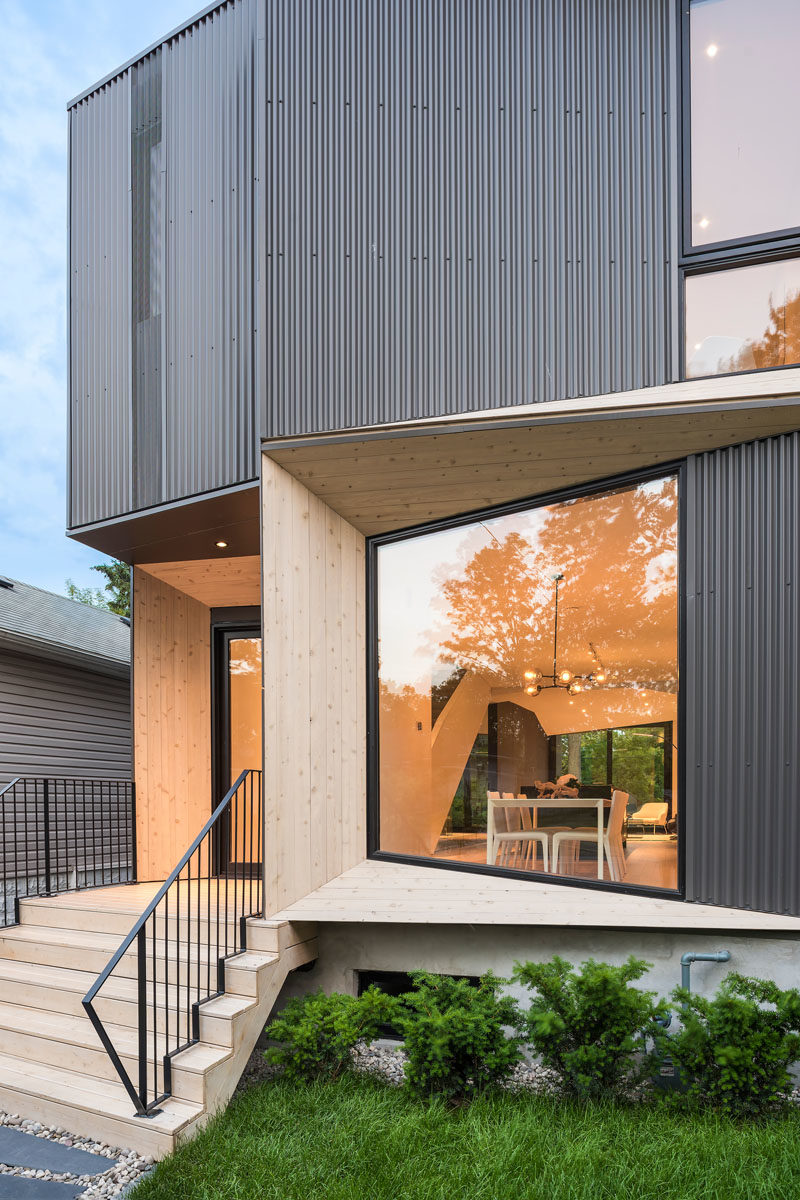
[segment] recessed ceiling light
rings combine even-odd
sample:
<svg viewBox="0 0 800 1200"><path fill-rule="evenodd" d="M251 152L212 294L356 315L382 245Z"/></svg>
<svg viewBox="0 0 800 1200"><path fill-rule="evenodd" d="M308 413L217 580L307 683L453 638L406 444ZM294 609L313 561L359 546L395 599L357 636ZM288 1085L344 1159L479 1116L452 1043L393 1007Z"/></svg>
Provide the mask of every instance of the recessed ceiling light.
<svg viewBox="0 0 800 1200"><path fill-rule="evenodd" d="M706 55L710 58L714 58L718 53L719 48L717 44L712 43L707 46L705 51Z"/></svg>
<svg viewBox="0 0 800 1200"><path fill-rule="evenodd" d="M694 344L694 350L700 350L702 347L702 343L699 343L699 342Z"/></svg>
<svg viewBox="0 0 800 1200"><path fill-rule="evenodd" d="M702 229L706 229L709 226L710 222L707 217L703 217L699 222L699 224Z"/></svg>
<svg viewBox="0 0 800 1200"><path fill-rule="evenodd" d="M228 545L227 541L223 540L218 540L215 544L217 548L226 548Z"/></svg>

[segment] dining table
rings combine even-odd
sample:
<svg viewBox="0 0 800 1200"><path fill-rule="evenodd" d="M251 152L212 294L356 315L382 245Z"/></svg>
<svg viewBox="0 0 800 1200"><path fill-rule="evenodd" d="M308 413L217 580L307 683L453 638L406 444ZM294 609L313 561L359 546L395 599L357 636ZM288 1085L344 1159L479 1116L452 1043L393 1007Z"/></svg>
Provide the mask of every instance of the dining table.
<svg viewBox="0 0 800 1200"><path fill-rule="evenodd" d="M488 806L487 817L487 863L492 865L492 849L495 831L494 826L494 807L520 808L524 807L531 810L533 828L538 828L538 809L561 809L565 811L595 808L597 815L597 878L603 880L604 852L603 848L604 826L604 808L611 802L605 797L596 798L557 796L545 796L533 798L525 796L518 796L493 800ZM549 861L552 863L552 852Z"/></svg>

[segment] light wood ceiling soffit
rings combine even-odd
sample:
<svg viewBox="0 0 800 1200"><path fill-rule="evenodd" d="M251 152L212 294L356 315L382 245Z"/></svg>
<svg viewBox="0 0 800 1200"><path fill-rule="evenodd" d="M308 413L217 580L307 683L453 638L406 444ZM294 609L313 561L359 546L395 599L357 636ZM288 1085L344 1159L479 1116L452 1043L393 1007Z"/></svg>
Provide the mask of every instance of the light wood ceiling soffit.
<svg viewBox="0 0 800 1200"><path fill-rule="evenodd" d="M757 405L723 410L716 406L633 415L628 413L520 424L512 409L477 428L426 426L395 432L384 428L351 435L332 435L264 445L268 455L365 535L374 535L549 492L675 460L696 453L800 429L800 404L771 405L763 400Z"/></svg>
<svg viewBox="0 0 800 1200"><path fill-rule="evenodd" d="M137 569L141 570L199 601L208 607L232 607L261 605L259 555L247 556L159 563L141 564Z"/></svg>

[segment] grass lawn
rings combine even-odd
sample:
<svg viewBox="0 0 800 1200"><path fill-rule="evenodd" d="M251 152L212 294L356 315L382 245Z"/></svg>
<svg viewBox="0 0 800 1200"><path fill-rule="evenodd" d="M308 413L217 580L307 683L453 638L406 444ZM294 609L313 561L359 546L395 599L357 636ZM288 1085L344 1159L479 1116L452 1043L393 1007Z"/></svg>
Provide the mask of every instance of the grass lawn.
<svg viewBox="0 0 800 1200"><path fill-rule="evenodd" d="M134 1200L422 1200L695 1200L787 1200L800 1195L800 1114L795 1112L762 1125L736 1124L724 1118L678 1116L648 1105L583 1107L529 1095L496 1095L460 1111L420 1105L402 1092L369 1080L347 1077L337 1082L310 1086L267 1083L246 1092L193 1141L164 1162L132 1192Z"/></svg>

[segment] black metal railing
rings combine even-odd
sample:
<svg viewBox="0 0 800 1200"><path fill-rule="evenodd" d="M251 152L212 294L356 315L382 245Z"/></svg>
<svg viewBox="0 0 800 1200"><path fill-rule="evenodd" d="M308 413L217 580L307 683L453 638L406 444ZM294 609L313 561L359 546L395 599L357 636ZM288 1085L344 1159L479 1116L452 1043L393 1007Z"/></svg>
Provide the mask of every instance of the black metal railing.
<svg viewBox="0 0 800 1200"><path fill-rule="evenodd" d="M0 791L0 928L19 922L19 900L29 897L130 882L135 878L135 784L126 780L16 777Z"/></svg>
<svg viewBox="0 0 800 1200"><path fill-rule="evenodd" d="M262 775L257 769L242 772L84 998L83 1005L139 1115L147 1115L172 1093L171 1058L200 1039L200 1006L225 991L225 960L246 948L246 918L262 914ZM136 1048L116 1046L97 1009L112 995L110 980L134 979L138 1036Z"/></svg>

